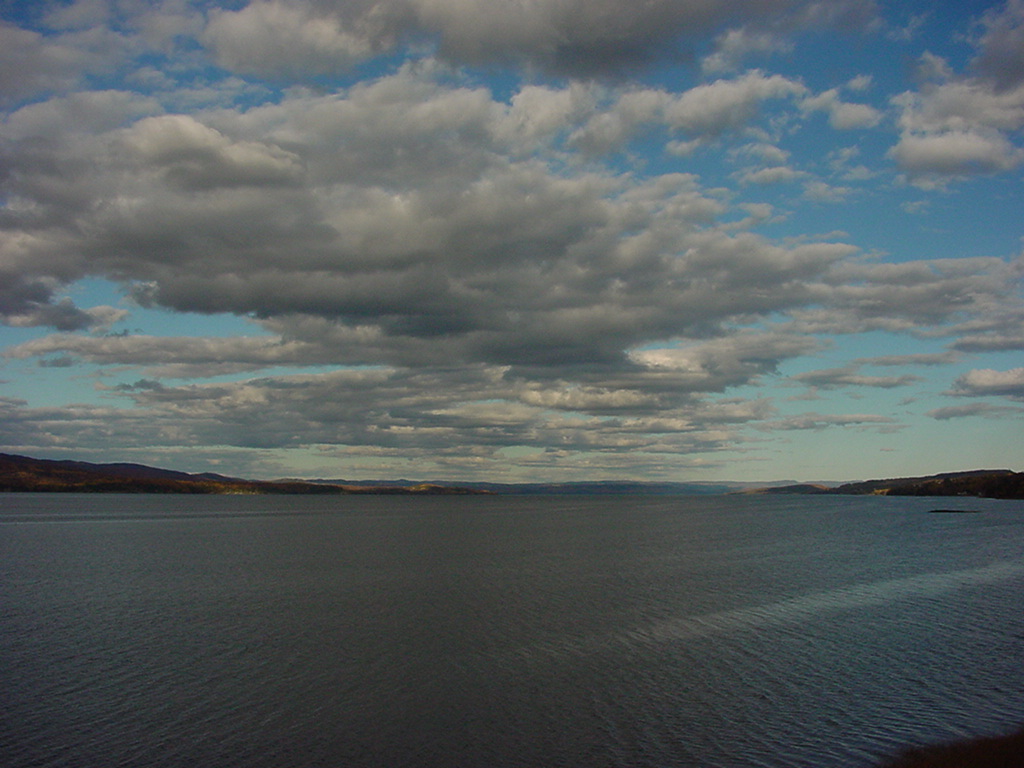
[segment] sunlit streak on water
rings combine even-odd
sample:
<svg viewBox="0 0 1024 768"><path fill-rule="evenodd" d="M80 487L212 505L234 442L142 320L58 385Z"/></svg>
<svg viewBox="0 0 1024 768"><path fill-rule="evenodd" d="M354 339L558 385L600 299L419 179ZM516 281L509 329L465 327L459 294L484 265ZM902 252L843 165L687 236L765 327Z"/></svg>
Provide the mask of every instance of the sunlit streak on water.
<svg viewBox="0 0 1024 768"><path fill-rule="evenodd" d="M995 563L988 566L945 573L934 573L857 585L825 591L757 606L662 621L620 635L621 639L631 642L665 642L779 625L804 623L827 613L872 607L896 601L939 595L965 587L998 582L1024 575L1024 561Z"/></svg>

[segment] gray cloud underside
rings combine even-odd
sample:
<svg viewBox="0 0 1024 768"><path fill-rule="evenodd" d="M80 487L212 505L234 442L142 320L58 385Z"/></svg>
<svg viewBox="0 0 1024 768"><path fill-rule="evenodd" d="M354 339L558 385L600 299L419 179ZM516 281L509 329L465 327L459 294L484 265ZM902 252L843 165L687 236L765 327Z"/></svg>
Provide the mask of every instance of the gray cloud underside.
<svg viewBox="0 0 1024 768"><path fill-rule="evenodd" d="M775 30L808 27L864 28L876 18L876 5L869 0L822 3L803 0L759 0L744 3L742 9L726 0L653 0L640 4L606 0L543 0L527 3L494 3L487 0L378 0L373 3L330 0L285 3L272 0L251 3L239 10L214 12L201 38L222 65L233 70L286 78L348 67L409 41L432 43L441 58L460 64L512 64L550 73L583 76L620 74L663 57L689 57L698 39L741 19L749 29L741 43L735 35L722 38L723 58L731 64L746 51L779 47L766 41Z"/></svg>
<svg viewBox="0 0 1024 768"><path fill-rule="evenodd" d="M630 349L656 341L713 336L771 313L790 313L813 331L817 312L851 328L936 326L1012 295L1012 267L997 259L889 265L851 262L855 248L837 241L784 246L717 220L729 210L719 194L705 191L693 175L671 174L645 179L596 167L570 176L561 172L564 139L622 103L581 108L579 89L525 89L508 105L481 89L447 86L409 70L337 96L302 95L249 111L148 117L105 132L75 130L113 101L109 93L25 108L8 118L8 193L20 202L5 213L4 264L16 275L2 304L9 317L42 324L59 285L92 275L125 283L139 303L187 312L240 314L256 318L285 340L330 346L334 363L415 365L472 362L529 366L623 364ZM674 97L651 119L668 120L698 134L746 124L759 100L797 93L787 84L754 73ZM53 326L70 330L109 317L109 310L86 316L55 302Z"/></svg>

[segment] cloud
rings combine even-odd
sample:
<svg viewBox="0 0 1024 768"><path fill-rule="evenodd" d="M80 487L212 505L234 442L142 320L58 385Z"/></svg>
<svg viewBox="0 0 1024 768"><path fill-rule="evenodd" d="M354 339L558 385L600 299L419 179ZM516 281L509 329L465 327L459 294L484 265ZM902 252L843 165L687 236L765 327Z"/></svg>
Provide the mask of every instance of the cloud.
<svg viewBox="0 0 1024 768"><path fill-rule="evenodd" d="M996 133L985 134L965 131L948 131L937 134L923 135L905 135L891 151L891 155L914 182L922 186L928 186L945 177L961 177L978 174L989 174L1010 170L1024 161L1024 151L1014 146L1004 137Z"/></svg>
<svg viewBox="0 0 1024 768"><path fill-rule="evenodd" d="M950 344L951 349L967 352L991 352L1024 350L1024 334L1021 330L1024 325L1024 308L1014 290L1021 285L1021 269L1024 265L1024 261L1018 259L1007 267L1004 278L1007 288L1006 293L989 295L986 310L963 320L950 329L950 333L957 338Z"/></svg>
<svg viewBox="0 0 1024 768"><path fill-rule="evenodd" d="M868 387L888 389L905 386L923 380L914 375L888 376L872 376L859 373L857 365L852 364L838 368L817 370L794 375L792 380L820 389L830 389L849 386Z"/></svg>
<svg viewBox="0 0 1024 768"><path fill-rule="evenodd" d="M983 396L1004 396L1013 400L1024 401L1024 368L1016 368L1004 371L989 369L975 369L964 374L955 381L951 394L974 397Z"/></svg>
<svg viewBox="0 0 1024 768"><path fill-rule="evenodd" d="M1015 168L1024 162L1024 150L1010 139L1024 124L1024 82L998 89L991 80L966 77L957 78L941 60L931 57L923 61L935 72L919 93L907 92L893 98L892 103L899 112L900 140L889 153L913 183L923 187L938 186L949 180L973 175L999 173Z"/></svg>
<svg viewBox="0 0 1024 768"><path fill-rule="evenodd" d="M899 355L889 355L865 358L860 358L854 361L857 364L894 367L913 366L933 366L949 364L957 361L959 357L955 352L942 352L940 353L915 353Z"/></svg>
<svg viewBox="0 0 1024 768"><path fill-rule="evenodd" d="M707 71L733 70L748 53L789 50L785 34L821 28L866 28L876 16L875 3L862 0L826 4L796 0L762 0L744 5L742 12L724 0L705 0L699 4L682 0L656 0L641 4L624 4L615 0L538 0L528 3L493 3L482 0L362 0L343 3L312 0L257 0L239 9L212 12L202 38L220 65L237 72L298 78L348 69L361 61L411 45L430 46L442 60L458 65L513 65L550 74L585 78L620 75L655 61L693 55L701 39L742 18L744 25L721 33L716 53L704 60Z"/></svg>
<svg viewBox="0 0 1024 768"><path fill-rule="evenodd" d="M191 191L208 190L220 187L293 185L299 181L304 171L301 161L295 154L276 146L254 141L233 141L218 131L202 124L187 115L167 115L142 119L124 134L125 144L136 153L140 161L153 169L158 168L175 185Z"/></svg>
<svg viewBox="0 0 1024 768"><path fill-rule="evenodd" d="M977 416L996 419L1004 418L1024 412L1024 408L1019 408L1011 406L998 406L986 403L972 403L966 405L937 408L927 412L927 416L940 421L946 421L954 419L973 417Z"/></svg>
<svg viewBox="0 0 1024 768"><path fill-rule="evenodd" d="M573 111L553 93L530 92L539 121L524 120L519 106L497 103L484 89L442 85L420 71L405 70L339 95L302 95L238 114L158 115L87 136L59 131L57 112L48 118L63 171L60 185L50 181L51 168L30 153L17 156L15 191L32 202L32 228L7 230L26 280L71 280L92 274L130 284L139 303L181 311L251 315L291 340L342 345L332 359L347 363L478 362L535 365L624 362L624 350L654 340L699 334L743 314L788 310L815 298L809 286L854 248L833 242L786 247L714 223L725 207L688 174L665 174L648 179L597 170L567 176L542 155L519 159L519 148L568 120ZM799 90L793 83L755 73L702 91L688 108L690 91L670 105L672 122L702 130L724 128L763 96Z"/></svg>
<svg viewBox="0 0 1024 768"><path fill-rule="evenodd" d="M833 128L844 130L858 128L870 128L878 125L882 118L882 112L868 105L840 101L838 89L831 89L817 95L805 98L801 103L801 107L805 112L818 111L823 111L828 114L830 123Z"/></svg>
<svg viewBox="0 0 1024 768"><path fill-rule="evenodd" d="M595 104L589 120L570 135L570 145L589 154L602 154L617 151L643 131L658 127L667 128L675 134L681 133L692 138L691 142L677 142L668 150L684 156L697 147L726 133L742 130L755 119L762 104L771 100L788 99L805 93L806 89L801 83L776 75L768 76L757 70L729 79L718 79L675 94L662 90L638 88L625 89L608 105Z"/></svg>
<svg viewBox="0 0 1024 768"><path fill-rule="evenodd" d="M685 51L694 39L732 18L736 10L723 0L692 3L679 0L657 0L643 4L625 4L612 0L543 0L528 4L504 4L497 6L484 0L411 0L410 4L418 30L437 37L441 56L459 62L482 63L497 61L515 61L554 72L593 75L636 66L681 50ZM765 17L796 4L783 1L757 3L747 8L747 16Z"/></svg>
<svg viewBox="0 0 1024 768"><path fill-rule="evenodd" d="M808 333L855 333L873 330L920 333L926 327L938 329L936 333L960 333L979 322L986 326L994 321L1001 327L1006 312L1018 307L1019 272L1017 265L998 259L980 257L892 263L878 263L847 261L837 264L830 274L829 310L799 309L792 313L797 327ZM962 324L970 318L968 327Z"/></svg>
<svg viewBox="0 0 1024 768"><path fill-rule="evenodd" d="M79 92L27 105L14 111L7 116L3 130L4 138L16 141L30 140L36 144L44 141L59 142L70 135L85 135L112 130L145 116L159 113L163 110L155 99L123 90L100 90Z"/></svg>
<svg viewBox="0 0 1024 768"><path fill-rule="evenodd" d="M953 349L969 352L1010 351L1024 351L1024 333L1012 334L989 333L964 336L953 343Z"/></svg>
<svg viewBox="0 0 1024 768"><path fill-rule="evenodd" d="M997 89L1003 91L1024 83L1024 3L1019 0L1009 0L1003 6L989 9L982 17L981 22L984 31L977 43L979 51L973 63L974 67L986 77L993 81Z"/></svg>
<svg viewBox="0 0 1024 768"><path fill-rule="evenodd" d="M819 202L835 203L844 201L848 195L854 191L851 187L833 185L817 180L811 180L805 183L804 188L803 196L807 199Z"/></svg>
<svg viewBox="0 0 1024 768"><path fill-rule="evenodd" d="M673 466L695 452L715 452L739 440L736 427L762 419L772 412L767 402L729 398L720 402L693 400L651 415L616 415L627 393L564 392L560 403L556 388L541 393L535 384L507 377L501 369L476 366L414 371L367 369L253 379L244 382L173 386L145 380L107 391L107 397L129 398L136 407L128 409L85 405L66 409L29 408L18 400L0 400L0 437L7 445L28 444L57 448L71 439L86 454L114 440L128 452L148 447L164 452L191 446L218 446L262 450L291 450L313 445L344 453L346 460L375 461L378 469L394 460L396 469L414 458L421 476L443 477L453 471L465 476L501 477L504 472L528 471L533 479L572 476L587 478L602 464L601 454L630 456L625 466L619 457L608 468L635 465L651 475L672 474ZM580 416L581 397L596 415Z"/></svg>
<svg viewBox="0 0 1024 768"><path fill-rule="evenodd" d="M708 73L739 70L742 61L755 54L787 53L794 49L790 41L766 30L760 30L743 27L728 30L715 39L715 52L701 60L702 71Z"/></svg>
<svg viewBox="0 0 1024 768"><path fill-rule="evenodd" d="M738 15L728 2L713 0L695 4L678 0L655 0L638 6L610 0L540 0L530 3L488 3L481 0L386 0L342 3L258 0L238 10L213 11L201 39L210 48L219 64L233 71L294 78L344 70L361 61L406 44L431 44L442 59L460 65L515 64L562 75L593 76L617 72L682 52L688 53L699 36L715 29ZM745 7L743 16L753 19L782 18L803 4L792 0L767 0ZM721 53L734 59L758 43L726 42Z"/></svg>
<svg viewBox="0 0 1024 768"><path fill-rule="evenodd" d="M787 430L820 430L832 427L849 427L878 429L884 431L890 431L898 427L897 421L889 417L873 414L828 414L806 413L788 417L784 419L763 422L758 428L766 431Z"/></svg>
<svg viewBox="0 0 1024 768"><path fill-rule="evenodd" d="M749 169L740 174L739 179L742 184L769 185L793 181L803 176L803 173L787 166L772 166L758 169Z"/></svg>
<svg viewBox="0 0 1024 768"><path fill-rule="evenodd" d="M714 135L742 126L752 118L759 104L765 100L801 96L807 89L800 83L779 75L767 75L754 69L737 78L729 80L719 80L690 89L671 101L665 108L665 121L670 127L691 135L709 134Z"/></svg>
<svg viewBox="0 0 1024 768"><path fill-rule="evenodd" d="M77 42L73 36L51 39L36 32L0 22L0 103L11 103L40 93L61 91L75 84L85 72L106 67L104 56L90 45L95 40L81 36Z"/></svg>
<svg viewBox="0 0 1024 768"><path fill-rule="evenodd" d="M58 297L58 282L50 279L42 278L33 280L14 275L0 275L0 320L13 327L50 327L65 331L84 330L101 330L109 327L127 315L125 310L107 306L100 306L84 309L77 307L69 297Z"/></svg>
<svg viewBox="0 0 1024 768"><path fill-rule="evenodd" d="M872 85L869 76L838 71L836 88L818 92L797 77L741 67L749 56L795 51L798 35L820 27L864 29L878 12L872 3L727 2L542 0L496 4L478 0L261 0L218 9L186 3L135 4L80 1L33 17L41 33L2 27L24 68L7 63L8 111L0 125L0 317L18 330L5 354L12 369L72 377L76 366L101 366L101 383L84 398L117 407L77 406L60 412L6 400L10 440L63 451L76 440L84 452L114 444L167 456L204 444L259 451L322 451L379 474L413 458L427 471L602 471L613 466L669 475L695 452L743 451L754 428L893 427L894 421L869 415L780 417L767 392L787 362L821 349L827 335L885 331L947 341L950 350L993 351L1019 347L1019 265L1000 258L941 259L867 255L845 233L801 234L817 203L853 198L835 179L868 180L879 152L872 136L832 153L808 139L824 121L803 119L820 110L835 129L884 128L879 110L843 99ZM962 78L933 56L930 79L892 103L901 133L891 156L910 180L924 186L1018 163L1019 95L977 70ZM900 387L919 380L899 369L872 376L862 366L925 366L953 361L952 353L880 356L796 377L811 389ZM224 315L249 325L245 336L215 336ZM127 320L149 332L100 335ZM649 76L636 68L656 61L673 67ZM764 388L755 399L728 396L747 386ZM676 65L704 53L702 72ZM104 304L111 290L126 297L122 309ZM879 204L858 185L856 204Z"/></svg>
<svg viewBox="0 0 1024 768"><path fill-rule="evenodd" d="M60 354L64 360L80 360L91 364L141 367L149 376L180 378L206 377L257 370L275 366L312 366L333 364L330 349L294 341L287 342L275 337L162 337L142 335L84 336L66 333L47 336L10 347L4 353L10 360Z"/></svg>
<svg viewBox="0 0 1024 768"><path fill-rule="evenodd" d="M818 348L819 342L811 338L781 333L754 333L750 332L685 346L635 350L629 354L631 359L653 371L671 372L678 386L690 386L697 391L720 391L732 386L749 383L759 376L776 372L780 363L786 359L807 354Z"/></svg>
<svg viewBox="0 0 1024 768"><path fill-rule="evenodd" d="M291 78L320 75L349 69L357 62L368 57L381 42L381 30L374 29L372 9L367 9L355 19L357 29L350 32L342 18L327 12L321 12L307 3L258 0L237 11L214 9L201 39L211 48L218 64L234 72Z"/></svg>

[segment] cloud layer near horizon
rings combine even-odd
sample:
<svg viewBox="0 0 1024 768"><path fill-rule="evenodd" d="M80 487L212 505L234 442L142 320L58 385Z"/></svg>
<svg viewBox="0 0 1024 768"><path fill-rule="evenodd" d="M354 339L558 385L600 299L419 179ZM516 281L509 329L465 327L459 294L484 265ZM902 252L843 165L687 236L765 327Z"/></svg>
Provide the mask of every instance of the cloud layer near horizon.
<svg viewBox="0 0 1024 768"><path fill-rule="evenodd" d="M37 360L54 372L87 364L137 378L100 386L118 406L43 407L8 398L3 443L28 450L221 446L321 450L326 456L399 457L457 476L539 464L547 471L663 475L756 440L743 429L900 428L892 414L783 413L771 397L735 391L762 382L787 362L820 352L846 335L883 332L947 341L945 358L847 364L801 371L790 381L813 392L905 388L921 381L919 368L953 362L959 352L1023 350L1020 256L889 258L861 247L844 231L784 237L767 234L797 203L829 206L866 193L868 179L939 194L968 179L1018 172L1024 158L1024 65L1016 52L1024 6L1014 1L975 20L972 63L961 74L934 54L921 57L919 87L867 104L868 74L818 89L799 77L745 66L746 59L787 52L806 34L897 35L873 3L758 2L737 13L733 4L713 1L480 3L475 0L387 0L383 2L256 2L224 9L208 3L112 3L83 0L0 25L0 91L7 108L0 131L4 200L0 249L0 314L11 327L44 331L7 347L8 361ZM1019 370L978 369L947 379L948 397L993 396L1021 401ZM186 335L105 333L146 308L210 319L212 332ZM786 143L811 123L829 150L831 170L797 158ZM128 304L78 306L72 286L92 278L118 285ZM637 75L681 61L707 76L679 89ZM874 168L863 165L854 134L885 130L891 138ZM784 204L750 200L747 190L780 185L796 190ZM252 334L220 336L211 323L223 315L248 319ZM985 415L951 405L933 418ZM911 372L864 373L862 367L900 364ZM722 157L720 177L703 168L710 157Z"/></svg>

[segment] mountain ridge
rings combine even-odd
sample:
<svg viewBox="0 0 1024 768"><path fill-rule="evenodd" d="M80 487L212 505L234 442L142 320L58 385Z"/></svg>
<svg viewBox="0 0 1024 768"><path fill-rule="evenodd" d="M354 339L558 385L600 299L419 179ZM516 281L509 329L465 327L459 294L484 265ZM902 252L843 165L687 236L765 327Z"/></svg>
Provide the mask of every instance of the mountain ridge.
<svg viewBox="0 0 1024 768"><path fill-rule="evenodd" d="M234 494L490 494L513 495L713 495L732 493L761 494L802 494L968 496L1024 500L1024 474L1007 469L946 472L928 476L867 480L840 484L779 482L771 484L740 482L595 481L547 483L438 482L366 480L359 481L289 478L269 481L244 479L207 472L196 474L126 462L96 463L65 459L55 460L0 453L0 492L92 492Z"/></svg>
<svg viewBox="0 0 1024 768"><path fill-rule="evenodd" d="M926 476L866 480L846 483L833 487L811 484L800 484L769 488L752 489L747 493L766 494L782 494L789 493L855 495L918 496L956 496L1007 499L1024 499L1024 474L1007 469L984 469L942 473Z"/></svg>
<svg viewBox="0 0 1024 768"><path fill-rule="evenodd" d="M230 477L209 472L194 474L131 463L94 463L72 460L49 460L11 454L0 454L0 492L172 493L185 494L367 494L464 494L476 491L430 483L396 486L383 485L370 487L357 485L317 483L298 480L261 481Z"/></svg>

